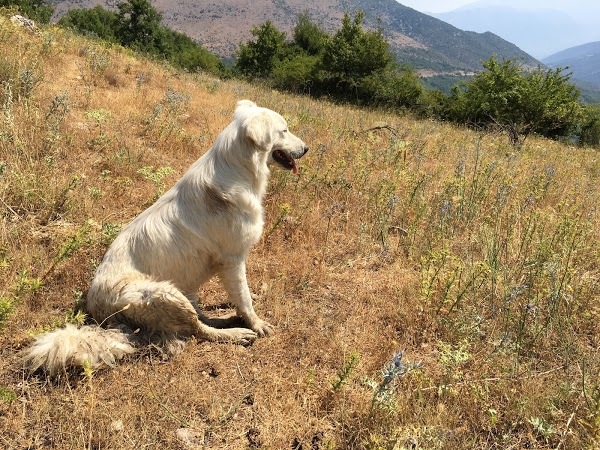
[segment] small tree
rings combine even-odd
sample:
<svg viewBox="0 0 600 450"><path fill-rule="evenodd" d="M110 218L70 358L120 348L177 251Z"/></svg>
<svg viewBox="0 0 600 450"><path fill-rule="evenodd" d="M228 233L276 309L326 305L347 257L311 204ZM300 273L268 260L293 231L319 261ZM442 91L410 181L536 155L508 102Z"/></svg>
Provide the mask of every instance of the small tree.
<svg viewBox="0 0 600 450"><path fill-rule="evenodd" d="M496 126L508 133L511 144L521 144L531 132L554 138L564 135L575 130L581 118L582 108L579 102L579 91L569 83L570 74L562 74L564 69L546 70L539 67L531 71L525 69L514 60L506 60L499 62L494 56L482 64L486 70L478 74L462 87L454 88L448 103L447 118L478 127Z"/></svg>
<svg viewBox="0 0 600 450"><path fill-rule="evenodd" d="M321 54L325 49L329 39L329 35L317 25L311 21L307 13L305 13L299 16L295 27L293 33L294 44L298 46L302 50L309 55L314 56Z"/></svg>
<svg viewBox="0 0 600 450"><path fill-rule="evenodd" d="M252 34L256 39L240 46L235 66L236 70L243 75L250 77L263 77L270 76L285 47L285 33L280 32L269 20L262 25L253 29Z"/></svg>
<svg viewBox="0 0 600 450"><path fill-rule="evenodd" d="M583 118L583 108L580 101L580 93L576 86L570 83L571 73L563 73L565 69L561 68L546 70L539 68L531 73L525 75L526 118L529 124L524 127L525 132L534 132L553 139L568 135L574 132Z"/></svg>
<svg viewBox="0 0 600 450"><path fill-rule="evenodd" d="M396 107L415 109L420 103L424 94L424 89L417 74L410 67L405 67L399 70L391 65L374 73L361 79L359 86L359 91L362 98L370 104L381 106Z"/></svg>
<svg viewBox="0 0 600 450"><path fill-rule="evenodd" d="M318 56L309 55L301 53L288 58L283 59L276 64L273 70L272 75L275 85L279 87L297 92L309 89L314 83L319 62Z"/></svg>
<svg viewBox="0 0 600 450"><path fill-rule="evenodd" d="M587 146L600 147L600 106L587 106L585 109L581 127L579 141L580 145Z"/></svg>
<svg viewBox="0 0 600 450"><path fill-rule="evenodd" d="M160 23L162 19L161 15L151 4L148 0L128 0L117 5L120 28L118 32L122 44L129 47L142 51L152 52L155 46L155 41L159 33Z"/></svg>
<svg viewBox="0 0 600 450"><path fill-rule="evenodd" d="M118 13L106 10L100 6L90 9L74 9L70 11L59 21L59 25L70 28L77 32L84 34L91 34L107 41L117 43L154 56L164 58L176 67L182 68L192 71L202 69L215 74L222 74L224 69L222 62L216 55L212 54L194 41L187 35L172 30L160 24L161 14L146 0L129 0L118 5Z"/></svg>
<svg viewBox="0 0 600 450"><path fill-rule="evenodd" d="M343 17L342 26L328 42L323 55L323 69L328 72L337 86L355 89L361 79L386 68L391 64L393 58L389 50L389 46L383 36L382 30L372 31L363 31L362 24L365 14L359 11L352 20L348 14Z"/></svg>

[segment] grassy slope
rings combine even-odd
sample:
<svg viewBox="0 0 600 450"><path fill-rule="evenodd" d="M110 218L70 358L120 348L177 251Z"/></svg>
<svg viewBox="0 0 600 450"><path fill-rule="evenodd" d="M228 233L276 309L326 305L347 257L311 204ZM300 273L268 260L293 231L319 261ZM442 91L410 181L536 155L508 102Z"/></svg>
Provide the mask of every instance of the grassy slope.
<svg viewBox="0 0 600 450"><path fill-rule="evenodd" d="M51 28L35 35L16 29L0 17L0 76L3 82L0 102L0 316L6 315L0 337L0 448L301 448L472 448L580 448L597 445L600 425L598 241L600 232L598 152L531 138L520 151L509 147L502 136L481 135L442 124L339 106L266 90L237 81L223 82L200 75L184 75ZM165 361L151 351L108 370L54 386L39 378L26 378L19 369L18 352L30 342L32 334L76 318L72 310L116 230L137 214L204 152L229 120L236 100L247 97L287 115L292 130L312 146L298 177L275 171L266 202L265 237L251 253L247 267L258 313L277 325L277 334L246 347L192 341L176 359ZM381 384L384 365L402 348L408 361L422 361L422 367L399 379L375 401L367 378ZM200 292L210 313L219 314L226 300L217 282L211 282ZM381 124L392 127L366 131Z"/></svg>

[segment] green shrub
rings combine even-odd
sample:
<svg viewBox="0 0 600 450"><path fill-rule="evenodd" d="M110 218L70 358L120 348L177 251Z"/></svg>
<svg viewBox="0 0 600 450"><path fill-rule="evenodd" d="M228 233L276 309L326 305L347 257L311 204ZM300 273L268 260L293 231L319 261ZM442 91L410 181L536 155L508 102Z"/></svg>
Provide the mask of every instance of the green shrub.
<svg viewBox="0 0 600 450"><path fill-rule="evenodd" d="M270 76L285 46L286 33L280 32L269 20L259 27L253 27L252 34L256 39L241 45L238 51L235 67L238 72L244 76L253 78Z"/></svg>
<svg viewBox="0 0 600 450"><path fill-rule="evenodd" d="M408 108L416 108L424 94L424 89L418 77L415 72L408 68L405 68L400 71L389 69L374 73L361 79L359 85L359 91L363 102L373 104L380 106L388 106Z"/></svg>
<svg viewBox="0 0 600 450"><path fill-rule="evenodd" d="M288 59L278 62L273 69L272 76L276 86L294 91L299 91L307 89L312 85L316 77L315 73L319 63L319 57L305 54L300 54Z"/></svg>
<svg viewBox="0 0 600 450"><path fill-rule="evenodd" d="M582 117L582 109L577 88L569 82L571 74L564 74L562 68L546 70L540 67L532 71L524 67L515 60L505 60L500 62L493 56L487 61L483 63L486 70L477 74L468 82L459 87L454 88L449 99L447 117L452 120L482 128L497 127L508 133L511 143L516 144L522 143L530 133L535 133L551 138L567 135L575 131Z"/></svg>
<svg viewBox="0 0 600 450"><path fill-rule="evenodd" d="M119 41L118 33L119 25L119 18L117 14L100 6L97 6L91 9L73 9L67 12L58 22L60 26L71 29L81 34L92 36L111 42L118 43Z"/></svg>
<svg viewBox="0 0 600 450"><path fill-rule="evenodd" d="M600 107L594 107L588 106L585 111L580 133L579 140L580 144L584 146L600 147Z"/></svg>
<svg viewBox="0 0 600 450"><path fill-rule="evenodd" d="M14 306L14 302L11 298L5 297L0 297L0 330L3 326L3 325L12 311Z"/></svg>

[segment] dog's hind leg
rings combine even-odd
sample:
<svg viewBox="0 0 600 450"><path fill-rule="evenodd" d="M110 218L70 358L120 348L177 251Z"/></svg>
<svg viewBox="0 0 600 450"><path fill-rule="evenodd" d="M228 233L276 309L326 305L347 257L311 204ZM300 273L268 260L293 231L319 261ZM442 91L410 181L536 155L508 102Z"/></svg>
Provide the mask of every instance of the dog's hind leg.
<svg viewBox="0 0 600 450"><path fill-rule="evenodd" d="M241 317L235 312L231 313L217 317L209 317L204 314L200 309L198 296L195 294L186 294L186 296L190 301L196 312L200 321L212 327L217 328L228 328L243 325L243 321Z"/></svg>
<svg viewBox="0 0 600 450"><path fill-rule="evenodd" d="M120 316L153 334L163 336L165 340L175 339L194 336L205 340L246 344L258 337L255 332L246 328L217 329L199 320L196 311L188 298L172 284L167 282L157 282L146 280L129 282L121 289L118 303Z"/></svg>

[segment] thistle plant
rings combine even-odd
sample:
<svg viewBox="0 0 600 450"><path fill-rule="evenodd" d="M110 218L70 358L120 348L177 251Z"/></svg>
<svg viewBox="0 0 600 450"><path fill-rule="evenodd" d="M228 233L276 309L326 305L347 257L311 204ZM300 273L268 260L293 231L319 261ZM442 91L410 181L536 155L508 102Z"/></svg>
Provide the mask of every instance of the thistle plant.
<svg viewBox="0 0 600 450"><path fill-rule="evenodd" d="M394 393L398 380L402 378L412 371L420 368L422 364L421 361L414 363L407 361L402 361L405 350L396 353L390 361L386 364L381 372L382 381L378 382L368 378L366 381L367 385L372 389L373 393L371 404L371 411L376 406L391 409L394 403Z"/></svg>
<svg viewBox="0 0 600 450"><path fill-rule="evenodd" d="M148 117L145 121L146 129L146 133L156 131L161 138L166 138L170 136L175 132L181 131L181 121L188 117L185 112L190 102L191 98L188 94L176 91L176 90L169 88L166 92L161 100L156 104Z"/></svg>

